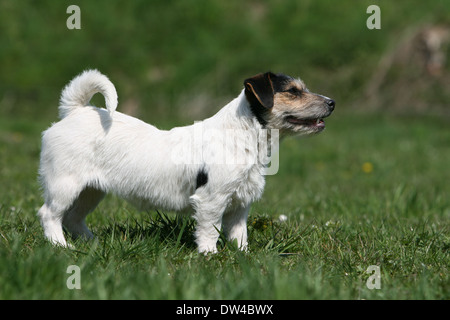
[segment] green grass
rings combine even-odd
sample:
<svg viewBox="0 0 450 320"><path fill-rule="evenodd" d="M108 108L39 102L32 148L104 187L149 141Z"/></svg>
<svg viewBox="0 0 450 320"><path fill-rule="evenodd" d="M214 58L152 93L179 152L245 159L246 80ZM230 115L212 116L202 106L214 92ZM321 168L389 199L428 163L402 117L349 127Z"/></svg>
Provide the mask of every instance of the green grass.
<svg viewBox="0 0 450 320"><path fill-rule="evenodd" d="M205 256L197 254L193 239L194 221L168 213L140 212L119 199L109 195L88 218L88 224L98 238L93 242L75 242L75 250L51 247L45 240L35 213L42 203L36 179L40 133L48 124L24 120L0 119L0 156L2 189L0 196L0 299L450 299L449 262L450 173L448 169L450 132L445 120L425 117L399 118L338 113L327 121L328 129L320 135L304 139L286 139L281 145L280 172L267 178L267 185L263 199L253 205L249 220L249 253L242 253L221 237L218 254ZM78 265L81 269L81 290L69 290L66 285L68 265ZM381 271L381 290L370 290L365 286L369 275L365 271L371 265L378 265ZM286 222L277 221L280 214L289 216ZM370 163L369 169L363 169L364 163Z"/></svg>

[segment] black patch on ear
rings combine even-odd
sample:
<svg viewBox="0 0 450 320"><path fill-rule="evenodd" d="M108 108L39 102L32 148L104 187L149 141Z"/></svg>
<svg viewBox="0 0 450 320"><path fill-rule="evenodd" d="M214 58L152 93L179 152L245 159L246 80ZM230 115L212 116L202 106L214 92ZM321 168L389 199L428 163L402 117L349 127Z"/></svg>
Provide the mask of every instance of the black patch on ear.
<svg viewBox="0 0 450 320"><path fill-rule="evenodd" d="M245 94L248 102L249 102L252 113L254 114L261 125L263 126L267 123L264 118L264 114L268 112L273 106L273 99L274 93L272 84L270 76L274 74L267 72L265 74L261 73L249 78L244 81L245 90Z"/></svg>
<svg viewBox="0 0 450 320"><path fill-rule="evenodd" d="M244 81L245 91L246 98L250 105L250 109L262 126L266 126L265 114L267 114L273 106L275 93L278 92L283 91L285 84L293 79L282 74L275 74L271 72L263 73L261 73L249 78Z"/></svg>
<svg viewBox="0 0 450 320"><path fill-rule="evenodd" d="M204 167L203 167L198 171L196 179L196 189L200 188L208 182L208 175Z"/></svg>
<svg viewBox="0 0 450 320"><path fill-rule="evenodd" d="M267 72L263 74L262 73L249 78L244 81L245 89L246 96L251 104L258 104L267 109L271 109L273 106L273 100L274 92L271 77L275 76L272 72Z"/></svg>

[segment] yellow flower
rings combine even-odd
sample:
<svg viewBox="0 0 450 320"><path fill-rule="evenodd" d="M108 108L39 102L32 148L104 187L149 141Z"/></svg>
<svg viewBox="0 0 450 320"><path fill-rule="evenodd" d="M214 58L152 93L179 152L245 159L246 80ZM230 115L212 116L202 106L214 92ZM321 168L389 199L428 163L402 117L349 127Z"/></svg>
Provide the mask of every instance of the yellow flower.
<svg viewBox="0 0 450 320"><path fill-rule="evenodd" d="M367 173L371 173L373 170L373 164L370 162L364 162L362 166L362 168L363 172Z"/></svg>

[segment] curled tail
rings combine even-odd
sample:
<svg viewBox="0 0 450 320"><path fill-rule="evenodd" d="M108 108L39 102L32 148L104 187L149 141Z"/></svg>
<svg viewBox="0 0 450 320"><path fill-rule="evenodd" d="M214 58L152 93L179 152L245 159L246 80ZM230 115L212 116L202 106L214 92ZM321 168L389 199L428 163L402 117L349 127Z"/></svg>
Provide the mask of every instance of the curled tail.
<svg viewBox="0 0 450 320"><path fill-rule="evenodd" d="M62 119L71 113L74 109L88 105L89 102L94 94L100 93L104 96L106 107L111 116L116 108L118 103L117 100L118 99L116 90L113 84L107 77L96 70L86 70L75 78L63 89L60 100L59 113L60 118Z"/></svg>

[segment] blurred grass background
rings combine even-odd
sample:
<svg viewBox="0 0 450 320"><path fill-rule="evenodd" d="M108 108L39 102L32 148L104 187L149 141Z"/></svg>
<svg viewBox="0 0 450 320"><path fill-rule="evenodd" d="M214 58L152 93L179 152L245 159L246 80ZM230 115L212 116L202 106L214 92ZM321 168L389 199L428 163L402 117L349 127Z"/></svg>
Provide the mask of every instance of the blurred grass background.
<svg viewBox="0 0 450 320"><path fill-rule="evenodd" d="M233 1L206 0L192 1L137 0L129 1L35 1L29 0L15 1L1 0L0 5L0 116L28 117L46 120L56 118L59 94L65 84L84 69L95 68L108 75L116 86L119 94L119 110L137 115L148 121L167 123L192 121L214 114L222 105L241 90L243 79L257 73L269 70L303 78L312 91L323 93L336 99L338 111L357 106L358 110L370 109L365 104L365 93L384 58L389 57L404 40L422 26L449 24L450 2L443 0L436 0L426 4L418 0L404 2L382 1L313 1L309 0ZM425 76L433 84L433 105L447 106L448 90L439 79ZM366 27L367 7L375 3L381 7L381 30L370 30ZM81 30L69 30L66 26L67 8L72 3L81 8ZM399 70L408 75L423 69L421 62L413 61L405 70ZM395 75L385 74L384 83Z"/></svg>

